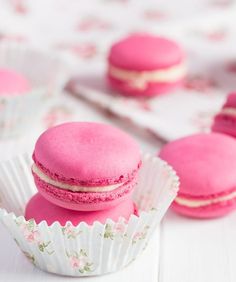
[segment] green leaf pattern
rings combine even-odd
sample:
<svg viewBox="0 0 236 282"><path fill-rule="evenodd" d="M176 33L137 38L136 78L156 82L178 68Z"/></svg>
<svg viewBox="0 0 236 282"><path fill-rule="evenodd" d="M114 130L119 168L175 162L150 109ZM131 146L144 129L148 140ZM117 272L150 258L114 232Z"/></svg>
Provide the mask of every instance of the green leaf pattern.
<svg viewBox="0 0 236 282"><path fill-rule="evenodd" d="M38 229L38 227L34 220L25 221L20 218L19 218L15 221L18 226L19 226L24 238L28 243L37 245L39 251L43 253L45 252L50 255L54 253L54 252L50 247L51 241L43 241L41 238L40 233Z"/></svg>
<svg viewBox="0 0 236 282"><path fill-rule="evenodd" d="M62 228L62 232L64 236L68 239L76 239L78 235L79 235L83 232L81 231L77 231L75 227L70 223L67 223L67 225L63 227Z"/></svg>
<svg viewBox="0 0 236 282"><path fill-rule="evenodd" d="M31 255L30 253L23 251L22 251L28 260L35 265L36 265L36 261L34 255Z"/></svg>
<svg viewBox="0 0 236 282"><path fill-rule="evenodd" d="M29 244L35 244L40 252L49 255L55 254L52 248L52 242L47 240L42 240L42 238L37 225L34 220L25 221L23 218L17 218L15 222L19 227L22 233L24 240ZM134 245L141 241L145 240L151 226L146 225L139 231L136 232L132 237L128 236L127 231L127 226L125 222L118 222L116 223L106 223L103 233L99 234L105 239L110 240L119 239L123 240L126 239L131 240L133 246ZM68 260L70 267L76 271L82 274L90 273L94 271L94 265L89 258L85 249L81 248L78 250L74 250L66 251L66 256ZM72 224L68 224L64 227L62 227L62 235L67 239L75 239L83 232L77 230ZM35 257L35 254L32 254L24 250L22 250L26 257L35 265L37 264ZM18 241L16 239L16 243L21 247Z"/></svg>
<svg viewBox="0 0 236 282"><path fill-rule="evenodd" d="M132 241L132 245L133 245L145 239L148 233L148 231L150 228L150 226L146 225L145 225L142 231L137 231L133 236Z"/></svg>
<svg viewBox="0 0 236 282"><path fill-rule="evenodd" d="M127 233L125 233L126 227L126 225L125 224L121 222L117 222L116 224L106 224L103 236L105 239L109 239L114 240L116 237L123 238L127 237Z"/></svg>
<svg viewBox="0 0 236 282"><path fill-rule="evenodd" d="M80 272L81 274L85 274L93 271L92 266L93 268L93 263L89 261L88 255L84 249L80 249L80 251L79 252L75 251L71 253L70 254L67 250L66 252L67 258L68 256L70 266L75 270Z"/></svg>

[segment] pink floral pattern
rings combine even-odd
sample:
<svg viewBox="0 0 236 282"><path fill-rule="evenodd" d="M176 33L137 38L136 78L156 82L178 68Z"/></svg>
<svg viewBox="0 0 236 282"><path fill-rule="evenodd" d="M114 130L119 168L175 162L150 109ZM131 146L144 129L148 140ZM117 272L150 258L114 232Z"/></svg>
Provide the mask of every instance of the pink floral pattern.
<svg viewBox="0 0 236 282"><path fill-rule="evenodd" d="M80 32L80 31L87 32L96 30L105 31L112 29L113 27L112 23L109 22L103 19L101 19L95 16L86 17L81 21L79 23L76 28L76 30Z"/></svg>
<svg viewBox="0 0 236 282"><path fill-rule="evenodd" d="M216 7L223 8L228 8L233 4L234 0L212 0L210 3L211 5Z"/></svg>
<svg viewBox="0 0 236 282"><path fill-rule="evenodd" d="M79 236L82 232L83 231L77 231L77 230L71 223L67 223L66 226L62 227L62 232L64 236L68 239L76 239L78 235Z"/></svg>
<svg viewBox="0 0 236 282"><path fill-rule="evenodd" d="M139 201L140 205L142 202L142 207L146 208L144 209L148 209L152 206L153 200L152 195L150 194L146 194L148 193L141 195Z"/></svg>
<svg viewBox="0 0 236 282"><path fill-rule="evenodd" d="M93 263L91 262L90 261L87 254L85 250L81 249L79 250L81 251L77 252L75 251L71 253L67 252L66 253L67 256L69 261L70 266L75 270L81 272L79 273L84 274L89 273L93 271L92 266L93 268Z"/></svg>
<svg viewBox="0 0 236 282"><path fill-rule="evenodd" d="M143 230L137 232L133 235L132 242L133 245L145 239L148 233L148 231L150 228L147 224L143 229Z"/></svg>
<svg viewBox="0 0 236 282"><path fill-rule="evenodd" d="M52 108L50 110L44 117L44 119L43 121L46 128L52 127L53 126L57 124L61 121L69 120L72 116L72 113L69 108L62 105L58 105L60 106L55 106Z"/></svg>
<svg viewBox="0 0 236 282"><path fill-rule="evenodd" d="M168 18L167 14L163 11L155 9L147 9L149 10L145 10L143 14L145 20L146 19L152 21L157 21L164 20Z"/></svg>
<svg viewBox="0 0 236 282"><path fill-rule="evenodd" d="M15 42L20 43L28 41L26 40L28 39L24 36L16 34L8 34L0 33L0 41L3 42L3 41L10 42Z"/></svg>
<svg viewBox="0 0 236 282"><path fill-rule="evenodd" d="M210 91L218 86L216 81L212 79L208 78L204 76L199 75L195 75L193 76L188 76L186 80L184 86L186 89L193 90L202 93L209 93Z"/></svg>
<svg viewBox="0 0 236 282"><path fill-rule="evenodd" d="M11 4L13 9L16 13L24 15L28 13L28 10L26 5L26 1L24 0L14 0L10 1Z"/></svg>
<svg viewBox="0 0 236 282"><path fill-rule="evenodd" d="M86 60L94 58L98 53L98 45L92 42L86 42L84 43L62 43L57 45L56 48L57 48L64 51L68 51L77 57L81 58L82 59L86 59Z"/></svg>
<svg viewBox="0 0 236 282"><path fill-rule="evenodd" d="M119 234L124 234L124 233L126 229L126 227L124 223L119 222L117 223L116 223L114 228L115 232L117 232Z"/></svg>
<svg viewBox="0 0 236 282"><path fill-rule="evenodd" d="M51 241L46 241L46 242L42 240L40 232L39 233L37 225L34 220L25 221L20 218L19 217L16 221L16 223L20 228L24 238L28 243L37 245L38 248L40 252L45 252L50 255L54 253L54 252L50 247Z"/></svg>
<svg viewBox="0 0 236 282"><path fill-rule="evenodd" d="M118 222L114 224L106 224L103 236L105 239L109 239L113 240L118 237L119 238L123 238L127 237L127 236L126 232L125 234L126 228L125 222Z"/></svg>
<svg viewBox="0 0 236 282"><path fill-rule="evenodd" d="M226 30L222 28L222 29L215 30L205 34L207 39L210 41L214 42L223 41L226 39L227 35L228 35L227 30Z"/></svg>

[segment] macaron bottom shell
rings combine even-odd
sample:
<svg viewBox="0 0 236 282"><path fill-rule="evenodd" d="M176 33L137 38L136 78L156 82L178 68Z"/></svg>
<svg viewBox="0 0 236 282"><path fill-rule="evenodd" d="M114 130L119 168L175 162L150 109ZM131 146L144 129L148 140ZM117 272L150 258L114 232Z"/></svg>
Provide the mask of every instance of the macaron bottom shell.
<svg viewBox="0 0 236 282"><path fill-rule="evenodd" d="M112 89L118 91L120 95L121 94L125 96L144 97L152 97L163 94L171 92L177 89L183 85L184 79L178 80L179 81L165 83L149 82L146 86L138 88L133 86L129 82L116 79L108 75L108 82Z"/></svg>
<svg viewBox="0 0 236 282"><path fill-rule="evenodd" d="M138 216L138 211L136 206L131 199L124 201L112 209L108 209L99 211L92 211L88 212L74 211L62 208L55 205L49 202L43 197L38 193L31 198L26 207L25 216L27 220L34 219L37 224L44 220L50 225L57 221L63 226L69 221L75 226L82 222L92 225L96 221L104 224L108 218L114 221L118 221L119 218L122 217L127 220L133 214Z"/></svg>
<svg viewBox="0 0 236 282"><path fill-rule="evenodd" d="M234 200L210 205L202 207L192 208L177 204L175 201L172 203L171 208L176 212L180 214L191 218L208 219L222 217L230 213L235 210L236 210L236 199L234 199Z"/></svg>

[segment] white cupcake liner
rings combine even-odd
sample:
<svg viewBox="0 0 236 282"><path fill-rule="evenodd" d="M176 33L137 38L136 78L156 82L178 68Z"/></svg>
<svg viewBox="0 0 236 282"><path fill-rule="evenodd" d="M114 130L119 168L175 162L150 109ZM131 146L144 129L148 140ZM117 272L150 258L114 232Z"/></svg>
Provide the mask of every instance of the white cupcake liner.
<svg viewBox="0 0 236 282"><path fill-rule="evenodd" d="M17 71L25 76L30 82L32 90L22 95L0 95L0 138L14 136L19 134L32 126L39 117L49 97L56 95L61 91L69 79L71 72L68 61L58 55L56 55L24 45L15 43L0 43L0 68L9 68Z"/></svg>
<svg viewBox="0 0 236 282"><path fill-rule="evenodd" d="M1 199L0 218L15 240L22 251L34 265L45 271L51 272L62 275L75 276L84 276L101 275L107 273L116 271L124 267L133 261L144 249L154 229L160 222L167 209L177 194L179 183L178 178L172 168L163 161L158 158L147 154L143 155L143 163L139 175L138 183L134 193L134 200L138 207L140 213L139 217L132 215L128 221L121 217L117 222L107 219L105 224L95 222L92 226L82 222L77 226L73 226L69 221L65 226L61 226L57 221L50 226L44 221L37 225L33 220L27 221L23 217L25 205L30 198L36 191L30 168L31 162L28 156L20 156L13 160L5 162L0 165L0 195Z"/></svg>

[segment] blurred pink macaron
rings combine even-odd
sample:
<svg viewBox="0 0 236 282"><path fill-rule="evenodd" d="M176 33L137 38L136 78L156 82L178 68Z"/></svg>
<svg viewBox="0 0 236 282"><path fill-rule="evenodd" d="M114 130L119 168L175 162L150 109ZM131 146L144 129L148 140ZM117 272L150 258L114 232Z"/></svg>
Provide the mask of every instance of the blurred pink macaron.
<svg viewBox="0 0 236 282"><path fill-rule="evenodd" d="M229 94L226 101L221 110L214 118L214 120L211 128L213 132L219 132L223 133L236 137L236 92Z"/></svg>
<svg viewBox="0 0 236 282"><path fill-rule="evenodd" d="M64 226L69 220L76 227L80 222L84 222L90 225L97 221L104 224L107 219L110 219L114 221L118 221L120 217L122 217L127 220L129 219L132 214L137 215L137 210L135 205L131 199L123 202L120 204L112 208L98 211L90 211L86 212L80 211L74 211L62 208L58 206L53 204L48 201L38 193L32 197L26 206L25 215L26 220L34 219L37 224L45 220L49 226L50 225L57 221Z"/></svg>
<svg viewBox="0 0 236 282"><path fill-rule="evenodd" d="M5 68L0 68L0 96L4 96L21 95L26 93L31 90L30 82L28 80L25 76L21 74L14 70Z"/></svg>
<svg viewBox="0 0 236 282"><path fill-rule="evenodd" d="M169 163L176 171L180 179L180 189L178 194L172 205L173 209L179 213L187 216L199 218L210 218L223 216L236 209L236 175L235 171L236 165L236 142L232 137L218 133L213 133L209 134L199 134L185 137L169 143L163 147L159 154L161 158Z"/></svg>
<svg viewBox="0 0 236 282"><path fill-rule="evenodd" d="M35 183L41 195L54 204L71 210L88 211L107 209L117 205L124 200L130 197L137 182L137 176L141 161L140 149L135 140L123 131L108 125L89 122L73 122L63 124L49 129L40 136L36 143L33 155L34 162L32 169Z"/></svg>
<svg viewBox="0 0 236 282"><path fill-rule="evenodd" d="M179 45L175 42L169 39L148 34L135 34L127 37L112 45L108 58L108 68L107 75L111 86L122 94L137 97L151 97L163 93L170 92L182 84L184 78L186 73L185 54Z"/></svg>

